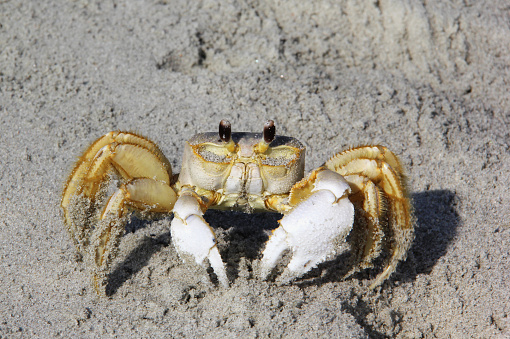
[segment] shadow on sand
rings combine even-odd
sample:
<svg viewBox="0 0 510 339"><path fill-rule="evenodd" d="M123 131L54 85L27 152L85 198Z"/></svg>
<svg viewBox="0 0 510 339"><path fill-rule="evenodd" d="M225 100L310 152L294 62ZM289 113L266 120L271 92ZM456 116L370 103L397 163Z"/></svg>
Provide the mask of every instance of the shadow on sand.
<svg viewBox="0 0 510 339"><path fill-rule="evenodd" d="M416 217L415 238L408 255L408 260L400 264L392 278L403 281L414 281L417 275L430 272L435 264L446 252L449 245L454 238L460 221L455 208L456 202L455 193L448 190L435 190L412 194L412 199ZM220 252L226 264L228 275L232 281L239 277L239 260L244 257L249 262L259 259L265 243L271 230L278 226L277 221L283 216L275 213L260 213L250 214L210 210L206 213L205 217L214 229L219 240ZM152 255L171 243L170 231L157 236L145 238L136 248L131 251L123 262L117 264L115 270L110 273L108 285L106 291L109 296L113 295L123 283L147 265ZM350 269L348 253L344 253L333 260L324 263L306 275L296 283L300 286L319 285L330 282L340 281ZM126 232L134 232L139 229L150 226L150 221L134 219L126 227ZM374 278L378 268L357 273L351 278L367 279Z"/></svg>

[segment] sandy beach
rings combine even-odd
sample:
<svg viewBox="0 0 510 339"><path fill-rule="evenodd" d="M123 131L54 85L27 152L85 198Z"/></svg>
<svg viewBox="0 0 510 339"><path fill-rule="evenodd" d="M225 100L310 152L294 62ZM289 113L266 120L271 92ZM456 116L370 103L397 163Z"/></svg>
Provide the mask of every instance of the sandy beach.
<svg viewBox="0 0 510 339"><path fill-rule="evenodd" d="M0 338L322 338L510 338L510 328L510 8L507 1L416 1L412 0L279 2L223 1L40 1L0 0ZM223 288L211 283L205 272L181 262L170 240L171 215L153 220L131 217L109 277L108 297L99 298L91 285L90 268L79 259L63 220L60 201L64 184L80 154L97 138L112 130L136 131L157 143L169 160L175 173L180 172L184 142L197 132L217 131L219 120L228 118L234 131L261 132L265 120L274 119L277 134L297 137L306 147L306 172L315 169L339 150L358 145L383 144L399 156L405 168L416 218L415 237L407 258L386 283L372 291L368 287L378 268L342 279L347 255L341 255L291 284L282 286L259 278L255 269L268 235L282 215L208 211L205 216L217 235L218 247L227 267L231 287Z"/></svg>

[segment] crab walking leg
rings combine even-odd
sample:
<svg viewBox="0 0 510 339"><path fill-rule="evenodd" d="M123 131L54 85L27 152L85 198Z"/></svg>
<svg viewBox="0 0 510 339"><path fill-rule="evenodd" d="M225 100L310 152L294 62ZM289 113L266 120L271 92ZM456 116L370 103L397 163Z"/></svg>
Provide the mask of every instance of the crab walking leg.
<svg viewBox="0 0 510 339"><path fill-rule="evenodd" d="M350 190L348 183L338 174L329 170L322 170L318 173L312 173L307 180L315 180L309 196L298 204L279 221L280 225L273 233L266 245L261 262L261 277L266 279L285 249L292 250L292 257L288 265L280 278L281 282L286 283L301 276L327 259L334 253L339 241L344 241L352 227L354 219L354 208L348 197ZM309 188L305 185L301 184L303 191Z"/></svg>
<svg viewBox="0 0 510 339"><path fill-rule="evenodd" d="M109 173L114 169L127 181L138 177L151 178L170 184L171 176L171 168L168 161L154 143L140 136L133 134L118 132L111 132L98 140L84 153L69 178L63 193L61 204L64 214L65 222L78 250L82 252L88 233L92 227L90 217L97 193ZM79 210L90 211L81 214L89 215L89 218L77 215L73 211L76 206Z"/></svg>
<svg viewBox="0 0 510 339"><path fill-rule="evenodd" d="M137 145L125 144L110 144L100 149L90 166L89 171L85 177L82 189L87 196L94 196L100 183L111 168L115 168L122 177L127 180L140 177L155 179L169 184L171 175L163 162L153 153L149 150Z"/></svg>
<svg viewBox="0 0 510 339"><path fill-rule="evenodd" d="M171 166L169 162L157 146L157 145L148 139L137 134L125 132L109 132L109 133L98 139L87 149L77 162L67 181L63 194L62 201L62 206L67 206L69 202L70 197L74 195L77 191L80 191L85 181L89 175L91 164L102 154L101 150L106 146L113 144L127 144L136 145L145 149L157 157L159 161L171 176Z"/></svg>
<svg viewBox="0 0 510 339"><path fill-rule="evenodd" d="M402 174L403 170L401 165L396 155L385 147L378 145L372 146L362 146L342 151L336 154L327 161L325 165L328 169L333 170L343 175L347 174L347 172L344 168L354 160L361 159L367 159L381 161L385 162L397 172Z"/></svg>
<svg viewBox="0 0 510 339"><path fill-rule="evenodd" d="M351 237L353 240L352 250L356 265L346 276L353 274L360 268L368 268L373 266L372 261L380 254L382 242L384 234L380 220L380 218L384 211L384 198L379 188L370 180L366 177L358 174L344 177L350 185L352 192L349 198L360 211L360 217L364 219L366 227L353 230Z"/></svg>
<svg viewBox="0 0 510 339"><path fill-rule="evenodd" d="M414 238L413 220L412 209L409 201L406 196L406 191L399 179L399 177L388 164L385 163L380 167L384 178L382 186L384 191L388 198L389 224L394 234L393 238L392 251L391 257L387 265L381 273L376 277L375 281L371 284L370 288L374 288L379 285L391 275L396 269L397 264L405 258Z"/></svg>
<svg viewBox="0 0 510 339"><path fill-rule="evenodd" d="M91 254L95 264L94 277L94 287L99 294L105 294L104 289L106 285L106 275L112 262L116 255L120 239L124 233L124 229L126 221L125 215L128 206L138 210L146 210L152 212L170 212L172 209L177 199L176 193L170 186L163 182L145 178L140 178L123 185L119 189L110 199L103 212L100 221L92 235L91 248Z"/></svg>
<svg viewBox="0 0 510 339"><path fill-rule="evenodd" d="M171 224L171 229L172 241L179 255L183 261L187 261L189 257L193 258L197 264L204 266L206 257L216 274L221 285L225 287L229 285L225 267L216 245L216 238L212 229L209 225L203 218L203 212L199 203L199 197L195 195L190 191L185 191L178 199L174 207L174 218Z"/></svg>
<svg viewBox="0 0 510 339"><path fill-rule="evenodd" d="M374 183L379 189L383 191L387 204L387 209L389 214L388 223L393 235L394 240L390 246L391 257L383 271L376 277L375 281L371 284L370 288L374 288L379 285L391 275L395 270L397 265L400 261L404 260L414 238L413 225L414 220L411 206L407 197L405 177L403 176L402 167L398 159L392 152L381 146L361 147L339 153L326 162L325 166L347 177L352 174L356 174L364 176Z"/></svg>

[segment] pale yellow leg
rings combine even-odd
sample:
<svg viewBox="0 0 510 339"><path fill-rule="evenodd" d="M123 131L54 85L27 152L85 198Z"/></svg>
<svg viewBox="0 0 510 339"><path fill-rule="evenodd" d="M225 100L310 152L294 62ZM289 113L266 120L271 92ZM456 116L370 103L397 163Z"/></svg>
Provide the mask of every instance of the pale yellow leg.
<svg viewBox="0 0 510 339"><path fill-rule="evenodd" d="M386 147L378 145L372 146L363 146L350 149L337 153L327 161L325 165L330 169L335 168L334 170L340 173L342 168L348 164L353 160L360 159L368 159L384 161L398 173L403 173L402 167L397 157L390 151Z"/></svg>
<svg viewBox="0 0 510 339"><path fill-rule="evenodd" d="M353 255L356 266L350 271L348 276L358 270L358 264L360 268L369 268L373 266L372 261L380 254L382 242L384 234L380 220L384 212L384 199L380 191L374 183L364 176L358 175L351 175L344 178L349 182L352 192L349 198L357 208L358 220L363 222L363 228L355 228L353 231L352 243L353 247Z"/></svg>
<svg viewBox="0 0 510 339"><path fill-rule="evenodd" d="M88 241L88 236L93 223L96 198L111 171L114 170L122 176L125 181L140 177L155 179L170 184L172 176L171 167L168 161L156 145L151 141L134 133L116 132L110 132L93 143L84 153L77 163L68 180L63 193L61 204L64 214L65 222L79 252L82 252Z"/></svg>
<svg viewBox="0 0 510 339"><path fill-rule="evenodd" d="M152 212L171 212L177 199L176 194L170 186L163 182L141 177L140 179L135 179L126 184L122 185L116 193L111 197L102 214L101 219L92 234L91 245L91 255L94 261L94 287L99 294L105 294L106 276L112 262L116 255L119 243L124 231L126 220L125 216L128 206L138 210Z"/></svg>
<svg viewBox="0 0 510 339"><path fill-rule="evenodd" d="M83 184L84 179L89 176L91 165L100 156L102 152L100 152L103 147L113 144L125 144L136 145L145 149L155 156L166 170L171 178L172 175L170 163L159 149L155 143L146 138L133 133L123 132L109 132L109 133L95 141L83 154L77 162L74 169L69 177L64 190L62 200L62 205L66 207L69 203L69 200L75 192L80 190Z"/></svg>
<svg viewBox="0 0 510 339"><path fill-rule="evenodd" d="M388 263L384 270L376 278L370 287L373 288L383 283L396 269L397 264L406 258L409 249L414 239L414 218L412 212L412 208L405 189L399 177L387 163L383 163L381 167L384 178L383 183L384 191L388 198L389 225L393 233L392 246L392 254Z"/></svg>
<svg viewBox="0 0 510 339"><path fill-rule="evenodd" d="M397 157L385 147L379 146L367 146L352 149L338 153L325 163L326 167L337 172L347 178L356 178L356 176L367 178L371 183L364 186L365 194L363 198L363 210L370 216L376 209L371 202L384 197L387 203L388 223L393 237L390 242L390 259L385 267L372 284L371 288L378 286L394 272L397 264L405 258L414 238L414 222L411 206L407 195L405 178L402 171L402 167ZM365 248L365 256L364 262L372 260L371 251L375 257L377 247L373 246L379 241L376 239L371 246L368 242ZM360 184L356 180L350 183L352 187ZM379 202L374 205L382 206Z"/></svg>

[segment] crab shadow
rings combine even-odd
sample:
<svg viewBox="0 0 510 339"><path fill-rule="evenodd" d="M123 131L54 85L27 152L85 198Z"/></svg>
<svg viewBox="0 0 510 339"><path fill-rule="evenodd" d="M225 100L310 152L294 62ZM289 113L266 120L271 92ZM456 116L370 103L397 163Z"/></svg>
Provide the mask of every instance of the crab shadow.
<svg viewBox="0 0 510 339"><path fill-rule="evenodd" d="M147 237L144 237L136 247L132 249L122 262L114 263L114 270L109 273L105 294L109 297L116 293L119 288L128 280L147 265L151 257L165 247L169 246L171 242L170 230L159 235L151 234ZM126 226L126 234L135 232L140 229L150 226L153 220L149 220L139 219L134 217Z"/></svg>
<svg viewBox="0 0 510 339"><path fill-rule="evenodd" d="M448 190L435 190L412 194L412 200L416 217L415 234L415 240L408 254L407 260L398 266L394 279L402 281L414 281L418 274L428 274L440 258L445 255L449 246L455 237L460 220L456 207L458 201L455 193ZM370 338L391 338L386 334L381 332L367 319L374 311L374 306L364 298L357 298L353 305L348 301L342 302L342 310L352 315L356 321L366 332ZM402 320L402 315L395 311L392 316L398 324Z"/></svg>
<svg viewBox="0 0 510 339"><path fill-rule="evenodd" d="M437 262L446 252L449 245L455 237L460 220L456 209L457 199L454 192L447 190L434 190L412 194L412 200L416 218L415 239L408 254L408 259L399 265L392 279L403 281L414 281L418 274L428 274ZM216 233L220 253L225 262L228 275L231 281L235 281L243 270L248 272L247 278L251 279L255 274L252 264L261 257L261 253L271 231L277 227L281 214L268 212L249 214L239 212L208 210L204 216ZM171 243L170 231L144 238L110 274L106 291L108 296L114 295L121 285L147 265L152 256ZM350 269L350 253L346 252L320 265L295 282L298 286L303 287L341 281ZM375 269L365 270L352 275L349 279L372 279L380 271L382 263L376 262ZM134 218L126 227L126 233L135 232L140 228L150 227L151 221ZM214 274L209 270L214 281ZM241 268L241 262L246 266Z"/></svg>
<svg viewBox="0 0 510 339"><path fill-rule="evenodd" d="M272 229L278 226L277 220L281 219L281 214L267 212L250 214L228 211L208 210L203 216L213 229L217 238L220 253L226 265L227 274L232 282L239 277L239 266L244 257L247 264L245 268L251 277L253 270L251 264L259 257ZM114 264L114 269L109 273L106 289L106 296L113 296L123 284L142 269L147 266L152 256L171 244L170 230L158 235L153 234L142 239L135 248L130 251L123 261ZM126 234L133 233L150 226L154 220L139 219L134 215L126 226ZM210 267L208 271L212 281L217 283L217 279Z"/></svg>
<svg viewBox="0 0 510 339"><path fill-rule="evenodd" d="M210 224L215 230L218 240L220 253L225 262L228 275L231 281L235 281L243 271L247 278L254 278L254 270L253 265L260 257L266 241L267 241L272 230L278 226L278 220L282 218L281 214L269 212L265 212L249 214L238 212L210 210L205 215Z"/></svg>
<svg viewBox="0 0 510 339"><path fill-rule="evenodd" d="M429 274L439 259L444 256L457 233L457 229L461 222L457 209L458 199L455 192L448 190L434 190L413 194L412 199L416 218L415 241L410 250L408 260L401 265L401 272L407 272L402 280L406 281L415 280L418 274Z"/></svg>
<svg viewBox="0 0 510 339"><path fill-rule="evenodd" d="M437 262L447 251L449 246L457 234L457 229L460 223L460 219L456 207L458 201L455 193L449 190L434 190L411 194L411 198L415 216L415 238L408 253L407 260L399 264L396 271L390 279L404 282L415 281L418 274L429 274ZM352 268L350 253L343 253L333 260L325 262L296 282L298 286L320 285L330 282L337 282L343 280L345 276ZM373 279L381 270L385 260L381 259L375 262L374 269L363 270L348 277L347 279Z"/></svg>
<svg viewBox="0 0 510 339"><path fill-rule="evenodd" d="M437 262L447 251L449 246L455 237L460 221L456 206L458 201L455 193L449 190L434 190L411 194L411 198L415 216L415 238L408 254L407 260L399 265L391 280L396 280L404 282L416 280L417 275L429 273ZM282 218L282 214L272 213L247 214L238 212L208 211L206 216L215 230L224 241L224 246L220 247L220 252L226 263L229 276L235 280L239 275L239 265L242 257L246 258L249 271L253 262L261 257L261 253L272 230L278 226L278 220ZM322 285L329 282L336 282L344 280L346 275L352 268L351 252L347 251L337 256L332 260L323 263L295 282L297 286L304 287L310 285ZM375 262L374 269L363 270L352 275L347 279L373 279L381 271L384 264L384 256ZM281 260L279 269L273 271L273 280L280 272L284 263L290 259L285 253Z"/></svg>

